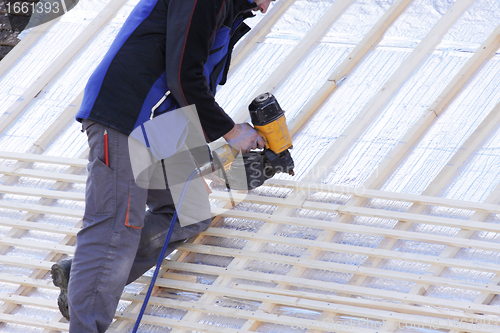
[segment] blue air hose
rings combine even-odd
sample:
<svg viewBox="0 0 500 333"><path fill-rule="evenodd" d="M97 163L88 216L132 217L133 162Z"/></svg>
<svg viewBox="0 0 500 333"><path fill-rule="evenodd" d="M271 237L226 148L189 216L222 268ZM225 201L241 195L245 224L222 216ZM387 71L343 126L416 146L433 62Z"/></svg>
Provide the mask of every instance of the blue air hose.
<svg viewBox="0 0 500 333"><path fill-rule="evenodd" d="M132 333L136 333L141 321L148 303L150 297L161 266L161 264L164 258L166 250L170 240L173 230L176 221L178 216L178 212L180 209L188 186L193 177L198 173L196 169L188 178L179 199L179 203L176 209L170 225L166 239L158 260L149 288L146 295L141 309L137 319ZM165 185L168 187L165 167L163 159L161 159L165 181Z"/></svg>

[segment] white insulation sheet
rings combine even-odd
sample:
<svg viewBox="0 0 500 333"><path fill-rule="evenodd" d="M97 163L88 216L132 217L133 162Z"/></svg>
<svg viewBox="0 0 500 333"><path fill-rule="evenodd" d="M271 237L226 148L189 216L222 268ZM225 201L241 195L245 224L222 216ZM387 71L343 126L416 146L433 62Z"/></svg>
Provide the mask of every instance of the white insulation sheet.
<svg viewBox="0 0 500 333"><path fill-rule="evenodd" d="M358 136L352 138L346 129L366 115L374 100L381 97L381 90L400 69L408 57L455 2L451 0L414 0L386 31L378 45L374 46L327 100L294 136L292 154L295 161L295 176L280 175L275 178L299 181L305 178L317 182L361 188L401 140L500 23L500 2L496 0L476 0L451 27L434 50L430 50L394 94L377 110ZM500 181L500 128L482 143L443 188L434 193L429 189L436 177L500 101L500 57L492 57L479 71L410 150L379 189L399 193L424 194L478 202L499 203L494 192ZM286 113L288 123L302 116L303 108L395 1L391 0L356 0L329 28L324 36L317 36L317 41L300 62L273 91ZM0 135L0 151L29 152L47 129L76 99L137 1L129 0L118 12L55 76L28 105L17 120ZM231 70L227 84L219 88L216 99L232 117L244 107L249 97L262 93L261 87L280 65L293 57L296 46L335 1L329 0L296 0L265 37L261 39L241 64ZM80 0L77 7L57 21L0 80L0 114L10 111L36 81L86 28L108 2L96 0ZM403 240L393 241L381 236L338 231L329 241L336 244L373 248L390 243L392 250L438 257L447 249L446 245ZM363 287L408 293L414 291L416 283L393 278L399 273L429 274L430 264L383 259L375 264L388 272L386 278L368 277L362 283ZM80 158L85 156L86 138L77 122L70 122L62 132L54 134L50 144L40 150L47 155ZM261 260L247 260L242 268L249 273L249 279L233 279L238 283L274 288L276 283L251 280L253 271L284 276L294 270L292 265ZM324 236L324 229L282 225L272 231L273 235L313 241ZM352 266L371 265L370 257L322 250L315 260ZM46 204L55 207L83 210L83 203L67 200L45 200L27 196L3 194L1 200L26 204ZM352 280L352 273L305 268L299 277L320 281L345 284ZM440 276L468 282L488 283L495 274L465 269L444 268ZM475 291L433 286L425 294L437 298L473 302L479 294ZM311 255L304 246L267 243L258 249L263 253L298 258ZM257 233L266 222L223 217L216 228ZM185 259L186 263L226 268L235 258L212 254L192 253ZM478 218L477 213L466 210L430 206L418 212L431 216L464 219ZM456 258L477 262L500 263L498 252L457 248ZM281 305L270 310L270 314L315 320L321 317L320 311ZM245 320L207 313L198 317L198 323L238 329L244 326ZM465 236L462 229L414 223L408 231L453 237ZM419 208L409 203L386 200L369 200L363 206L401 212L415 212ZM238 238L206 236L201 245L240 250L249 242ZM355 216L348 221L355 225L391 229L398 225L399 220L360 216ZM333 223L343 218L342 214L297 208L290 215ZM255 311L262 303L221 296L213 301L215 306ZM49 251L12 247L4 255L27 260L45 260ZM59 244L66 235L29 231L20 236L20 240ZM57 226L78 226L78 218L37 214L36 221ZM156 305L148 308L148 314L177 320L183 318L187 311ZM53 318L55 312L22 305L12 313L45 320ZM284 209L270 204L242 203L235 210L271 214ZM308 330L289 325L262 323L256 328L256 332L304 332ZM343 205L354 199L350 196L313 194L308 197L313 201ZM17 185L26 188L53 189L55 181L19 178ZM330 165L317 165L323 157L334 153L339 139L352 141ZM286 198L293 190L262 187L252 194ZM33 269L2 265L0 273L29 278ZM202 296L196 293L164 291L173 300L197 300ZM32 327L2 323L1 332L40 332ZM492 232L478 232L469 237L499 243L500 235ZM1 208L1 218L24 219L28 215L15 210ZM212 285L218 277L214 275L192 273L200 284ZM32 167L37 170L65 172L69 167L55 167L37 163ZM168 332L165 328L144 324L140 327L143 332ZM398 333L435 333L439 331L403 328ZM17 288L12 284L0 283L0 293L11 293ZM65 190L78 193L84 193L84 184L75 184ZM54 293L34 290L36 297L54 299ZM127 286L127 291L137 293L143 288L142 283ZM495 215L482 219L498 225L499 217ZM260 14L249 22L252 27L264 16ZM10 229L1 227L0 235L6 236ZM124 311L130 303L122 301L119 308ZM0 167L11 166L13 161L3 161Z"/></svg>

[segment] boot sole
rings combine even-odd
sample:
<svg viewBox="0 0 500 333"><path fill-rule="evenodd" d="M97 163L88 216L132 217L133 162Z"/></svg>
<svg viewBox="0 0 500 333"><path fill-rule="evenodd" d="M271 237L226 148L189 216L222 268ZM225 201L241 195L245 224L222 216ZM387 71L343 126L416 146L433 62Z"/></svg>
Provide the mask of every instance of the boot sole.
<svg viewBox="0 0 500 333"><path fill-rule="evenodd" d="M58 306L61 313L68 321L70 320L68 304L67 292L68 286L68 280L66 276L65 271L59 264L54 264L51 269L52 279L55 286L59 287L61 291L58 298Z"/></svg>

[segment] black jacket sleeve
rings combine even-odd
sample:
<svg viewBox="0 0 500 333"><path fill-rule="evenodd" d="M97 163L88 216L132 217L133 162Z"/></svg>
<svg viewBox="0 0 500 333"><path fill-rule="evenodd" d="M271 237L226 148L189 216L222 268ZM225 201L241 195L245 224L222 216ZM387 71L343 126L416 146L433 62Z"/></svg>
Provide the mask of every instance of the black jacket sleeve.
<svg viewBox="0 0 500 333"><path fill-rule="evenodd" d="M215 101L214 96L210 90L207 79L203 73L204 65L207 61L217 30L221 27L227 10L226 0L169 0L166 39L166 77L169 88L175 99L181 107L195 104L205 136L208 141L216 140L233 128L234 122Z"/></svg>

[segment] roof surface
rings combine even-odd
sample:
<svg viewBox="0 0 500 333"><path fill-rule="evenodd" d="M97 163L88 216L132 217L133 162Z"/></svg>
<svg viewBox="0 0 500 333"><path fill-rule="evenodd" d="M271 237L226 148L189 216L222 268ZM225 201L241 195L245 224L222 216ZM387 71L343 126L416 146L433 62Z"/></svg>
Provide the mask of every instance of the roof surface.
<svg viewBox="0 0 500 333"><path fill-rule="evenodd" d="M268 14L252 18L253 31L237 45L228 83L218 91L217 100L238 122L248 119L247 105L256 95L271 90L285 110L294 143L295 177L279 175L248 195L233 193L238 205L231 210L228 193L214 186L211 201L215 218L211 228L187 242L162 265L162 273L141 326L141 332L347 332L376 333L498 332L500 293L499 197L500 169L500 63L497 53L500 40L500 3L495 0L284 0L276 2ZM0 230L0 331L5 332L66 332L69 327L56 308L58 290L51 283L49 270L53 262L72 255L83 212L87 149L85 137L73 118L80 104L84 85L133 7L135 1L113 0L109 1L82 1L63 17L20 34L21 41L0 63ZM131 332L152 272L126 287L110 332Z"/></svg>

